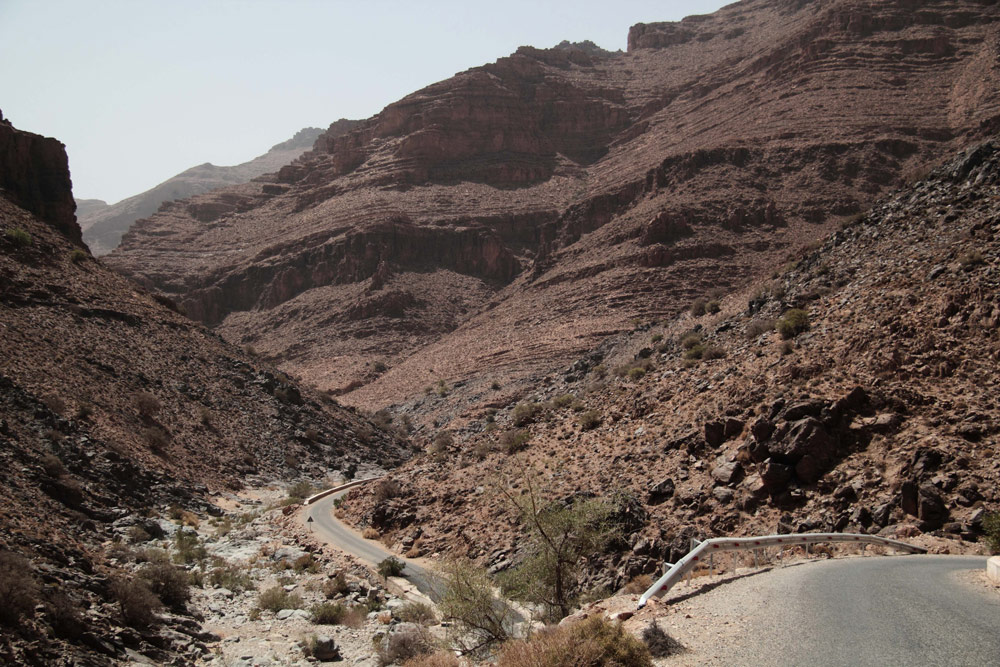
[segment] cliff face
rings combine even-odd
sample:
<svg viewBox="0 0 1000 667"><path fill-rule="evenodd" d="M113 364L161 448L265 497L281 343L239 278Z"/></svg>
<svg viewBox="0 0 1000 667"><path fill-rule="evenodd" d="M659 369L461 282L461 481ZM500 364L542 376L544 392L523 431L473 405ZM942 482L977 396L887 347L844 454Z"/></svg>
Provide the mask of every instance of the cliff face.
<svg viewBox="0 0 1000 667"><path fill-rule="evenodd" d="M122 519L151 516L170 505L214 513L209 495L281 479L324 478L330 471L370 463L393 465L406 457L404 445L360 415L309 389L179 313L171 299L148 293L77 249L53 223L0 196L0 505L0 554L3 582L45 581L15 629L6 625L0 636L0 662L7 664L53 664L67 660L80 665L99 665L126 659L125 644L134 649L139 639L123 639L110 581L123 572L110 544L121 545ZM28 159L43 159L42 164L21 164L23 178L49 178L52 156L66 158L53 140L24 139L7 126L0 133L28 147ZM54 591L66 610L87 610L84 634L59 634L50 611L36 614L35 603L51 604ZM9 180L5 194L44 195L47 186ZM10 551L31 560L12 574ZM51 214L51 200L27 201ZM171 639L160 637L157 646L172 651ZM178 621L197 628L190 618Z"/></svg>
<svg viewBox="0 0 1000 667"><path fill-rule="evenodd" d="M174 295L231 341L252 344L271 358L350 401L375 407L413 395L439 380L464 382L471 400L488 400L492 380L508 386L571 357L636 320L673 314L712 289L733 289L785 262L797 250L946 154L996 127L1000 109L997 63L1000 11L994 2L784 2L748 0L703 17L632 27L627 54L566 45L548 51L529 48L413 93L347 132L329 131L301 158L264 180L171 204L136 225L107 261L139 280ZM394 295L390 310L379 310L381 289ZM381 375L371 370L377 360L390 368Z"/></svg>
<svg viewBox="0 0 1000 667"><path fill-rule="evenodd" d="M95 256L105 255L119 245L122 236L135 221L155 213L164 202L187 198L228 186L247 182L264 174L276 171L310 149L318 136L324 132L318 128L304 128L290 139L274 146L266 153L248 162L233 166L218 166L208 163L191 168L144 192L111 205L99 200L82 200L77 202L79 223L83 231L83 238ZM354 125L355 121L341 120L335 125L347 129Z"/></svg>
<svg viewBox="0 0 1000 667"><path fill-rule="evenodd" d="M59 141L15 129L0 113L0 190L7 199L36 215L62 233L77 245L82 245L81 232L75 217L76 205L72 196L72 188L65 146Z"/></svg>

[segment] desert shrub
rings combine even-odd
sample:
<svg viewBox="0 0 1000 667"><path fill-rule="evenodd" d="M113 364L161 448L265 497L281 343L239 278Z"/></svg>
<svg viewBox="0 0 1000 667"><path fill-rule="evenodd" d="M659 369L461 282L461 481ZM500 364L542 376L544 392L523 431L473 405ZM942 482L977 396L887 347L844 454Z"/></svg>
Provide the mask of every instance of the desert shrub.
<svg viewBox="0 0 1000 667"><path fill-rule="evenodd" d="M442 379L437 382L436 388L436 392L439 397L443 397L447 396L449 392L447 383Z"/></svg>
<svg viewBox="0 0 1000 667"><path fill-rule="evenodd" d="M186 530L179 530L175 533L174 540L174 545L176 552L173 559L177 562L187 564L202 561L207 557L207 550L200 542L198 536L195 532Z"/></svg>
<svg viewBox="0 0 1000 667"><path fill-rule="evenodd" d="M541 406L537 403L521 403L516 405L511 415L512 423L516 426L524 426L532 422L541 410Z"/></svg>
<svg viewBox="0 0 1000 667"><path fill-rule="evenodd" d="M83 400L78 406L75 414L76 418L82 420L87 419L94 414L94 405L89 401Z"/></svg>
<svg viewBox="0 0 1000 667"><path fill-rule="evenodd" d="M409 622L425 625L430 625L436 622L436 615L432 607L424 603L416 602L408 602L397 609L394 614L400 621Z"/></svg>
<svg viewBox="0 0 1000 667"><path fill-rule="evenodd" d="M402 667L460 667L461 664L456 656L452 652L441 650L433 653L421 655L407 660L403 663Z"/></svg>
<svg viewBox="0 0 1000 667"><path fill-rule="evenodd" d="M558 408L563 408L571 406L575 402L576 398L573 394L567 393L552 399L552 403L553 407Z"/></svg>
<svg viewBox="0 0 1000 667"><path fill-rule="evenodd" d="M664 338L662 334L656 334L652 336L650 340L652 344L655 344L661 342Z"/></svg>
<svg viewBox="0 0 1000 667"><path fill-rule="evenodd" d="M340 572L333 577L326 580L323 585L323 592L326 598L329 599L344 595L350 590L344 574Z"/></svg>
<svg viewBox="0 0 1000 667"><path fill-rule="evenodd" d="M647 627L643 629L641 636L642 640L646 645L651 655L656 658L664 658L682 652L684 649L683 645L660 628L654 619Z"/></svg>
<svg viewBox="0 0 1000 667"><path fill-rule="evenodd" d="M139 578L133 579L118 578L111 582L111 592L118 603L122 619L126 624L139 628L150 626L157 621L156 613L162 608L162 603L150 589L144 580Z"/></svg>
<svg viewBox="0 0 1000 667"><path fill-rule="evenodd" d="M126 536L131 544L141 544L150 541L152 538L148 531L146 531L141 525L133 525L128 528L126 532Z"/></svg>
<svg viewBox="0 0 1000 667"><path fill-rule="evenodd" d="M56 414L61 415L66 411L66 403L59 396L50 395L41 399L41 402L52 412Z"/></svg>
<svg viewBox="0 0 1000 667"><path fill-rule="evenodd" d="M252 587L252 580L246 569L227 563L223 563L211 569L208 573L208 581L211 586L225 588L235 593L239 593Z"/></svg>
<svg viewBox="0 0 1000 667"><path fill-rule="evenodd" d="M32 244L33 240L31 234L22 228L18 227L14 227L6 230L5 235L9 242L18 247L26 247Z"/></svg>
<svg viewBox="0 0 1000 667"><path fill-rule="evenodd" d="M299 573L306 572L315 573L319 571L319 563L314 559L313 555L307 553L296 559L293 564L293 569Z"/></svg>
<svg viewBox="0 0 1000 667"><path fill-rule="evenodd" d="M182 609L190 597L190 580L187 573L182 569L167 563L152 563L146 565L139 571L139 575L147 584L152 592L165 604L175 609Z"/></svg>
<svg viewBox="0 0 1000 667"><path fill-rule="evenodd" d="M507 454L513 454L526 448L531 438L531 433L526 429L514 429L504 432L500 437L500 445Z"/></svg>
<svg viewBox="0 0 1000 667"><path fill-rule="evenodd" d="M444 458L448 450L454 443L454 439L451 433L447 431L441 431L436 436L427 450L430 455L438 459Z"/></svg>
<svg viewBox="0 0 1000 667"><path fill-rule="evenodd" d="M377 484L374 492L376 501L380 503L399 496L402 494L402 489L398 481L392 478L388 478L381 481Z"/></svg>
<svg viewBox="0 0 1000 667"><path fill-rule="evenodd" d="M683 356L687 360L694 360L703 358L705 351L709 348L703 343L700 342L689 348L687 348Z"/></svg>
<svg viewBox="0 0 1000 667"><path fill-rule="evenodd" d="M721 359L726 357L727 353L725 349L719 346L712 345L706 347L701 357L706 360Z"/></svg>
<svg viewBox="0 0 1000 667"><path fill-rule="evenodd" d="M0 623L10 626L16 626L22 617L30 615L38 601L38 588L26 559L12 552L6 551L0 551L0 602Z"/></svg>
<svg viewBox="0 0 1000 667"><path fill-rule="evenodd" d="M377 569L378 573L384 578L400 576L405 568L405 563L392 556L389 556L378 564Z"/></svg>
<svg viewBox="0 0 1000 667"><path fill-rule="evenodd" d="M987 545L993 554L1000 553L1000 512L992 512L985 516L983 522L983 528Z"/></svg>
<svg viewBox="0 0 1000 667"><path fill-rule="evenodd" d="M782 356L787 356L793 352L794 347L791 341L787 340L781 343L779 347L779 351Z"/></svg>
<svg viewBox="0 0 1000 667"><path fill-rule="evenodd" d="M609 666L622 667L653 667L650 653L644 644L623 629L620 623L610 621L601 616L594 616L579 622L547 629L538 633L529 641L510 642L499 655L498 667L532 667L543 664L547 667Z"/></svg>
<svg viewBox="0 0 1000 667"><path fill-rule="evenodd" d="M629 369L628 374L629 379L636 381L642 378L646 373L646 369L639 367L633 367Z"/></svg>
<svg viewBox="0 0 1000 667"><path fill-rule="evenodd" d="M158 399L151 393L146 391L142 391L135 395L134 402L135 406L140 415L144 418L151 418L157 414L162 407Z"/></svg>
<svg viewBox="0 0 1000 667"><path fill-rule="evenodd" d="M366 539L373 540L379 539L380 535L379 531L372 527L368 527L364 529L362 536Z"/></svg>
<svg viewBox="0 0 1000 667"><path fill-rule="evenodd" d="M304 481L300 481L287 488L287 499L293 499L300 502L303 499L311 495L314 489L310 483Z"/></svg>
<svg viewBox="0 0 1000 667"><path fill-rule="evenodd" d="M383 665L387 665L404 662L422 655L430 653L434 650L433 641L426 629L420 628L414 628L395 632L391 632L378 652L379 661Z"/></svg>
<svg viewBox="0 0 1000 667"><path fill-rule="evenodd" d="M959 258L959 262L963 269L969 270L977 266L983 265L985 263L985 259L981 251L977 250L972 250L962 254Z"/></svg>
<svg viewBox="0 0 1000 667"><path fill-rule="evenodd" d="M622 592L628 594L643 594L652 584L652 578L648 575L642 574L633 578L623 587Z"/></svg>
<svg viewBox="0 0 1000 667"><path fill-rule="evenodd" d="M151 451L158 454L165 452L167 446L169 442L169 436L159 427L152 426L142 429L142 435L150 447Z"/></svg>
<svg viewBox="0 0 1000 667"><path fill-rule="evenodd" d="M705 306L706 312L710 314L715 314L719 313L721 309L720 302L714 299L707 302Z"/></svg>
<svg viewBox="0 0 1000 667"><path fill-rule="evenodd" d="M72 250L69 256L70 261L75 264L79 264L87 260L89 256L84 250L78 248L73 250Z"/></svg>
<svg viewBox="0 0 1000 667"><path fill-rule="evenodd" d="M599 364L591 369L591 372L596 378L601 379L607 376L607 366L604 364Z"/></svg>
<svg viewBox="0 0 1000 667"><path fill-rule="evenodd" d="M706 311L706 299L700 298L693 301L689 307L690 314L694 317L699 317L705 315Z"/></svg>
<svg viewBox="0 0 1000 667"><path fill-rule="evenodd" d="M600 425L602 421L602 417L600 412L596 410L589 410L582 413L577 417L577 421L582 430L590 430Z"/></svg>
<svg viewBox="0 0 1000 667"><path fill-rule="evenodd" d="M516 618L512 609L504 600L495 598L493 592L493 584L486 569L467 559L446 559L441 568L445 585L438 606L444 620L456 625L458 632L455 637L456 643L467 653L481 655L513 636Z"/></svg>
<svg viewBox="0 0 1000 667"><path fill-rule="evenodd" d="M689 350L703 343L700 335L696 333L689 333L682 337L681 342L682 349Z"/></svg>
<svg viewBox="0 0 1000 667"><path fill-rule="evenodd" d="M780 318L776 326L778 331L785 340L793 338L799 334L808 330L810 326L808 313L804 310L800 309L790 309Z"/></svg>
<svg viewBox="0 0 1000 667"><path fill-rule="evenodd" d="M45 606L45 613L47 621L57 636L73 639L78 638L88 627L79 607L64 593L59 590L49 593Z"/></svg>
<svg viewBox="0 0 1000 667"><path fill-rule="evenodd" d="M774 319L768 318L751 321L747 328L747 337L751 339L755 339L764 334L773 331L776 323Z"/></svg>
<svg viewBox="0 0 1000 667"><path fill-rule="evenodd" d="M373 371L380 374L388 371L388 366L382 361L376 361L373 366Z"/></svg>
<svg viewBox="0 0 1000 667"><path fill-rule="evenodd" d="M49 477L57 478L65 475L67 472L61 460L56 456L52 454L47 454L42 457L40 462L43 469Z"/></svg>
<svg viewBox="0 0 1000 667"><path fill-rule="evenodd" d="M337 625L341 624L347 615L349 608L343 603L337 603L323 602L312 606L310 610L312 614L313 623L325 625Z"/></svg>
<svg viewBox="0 0 1000 667"><path fill-rule="evenodd" d="M256 607L258 610L275 612L285 609L301 609L304 603L298 594L286 592L281 586L275 586L260 593Z"/></svg>

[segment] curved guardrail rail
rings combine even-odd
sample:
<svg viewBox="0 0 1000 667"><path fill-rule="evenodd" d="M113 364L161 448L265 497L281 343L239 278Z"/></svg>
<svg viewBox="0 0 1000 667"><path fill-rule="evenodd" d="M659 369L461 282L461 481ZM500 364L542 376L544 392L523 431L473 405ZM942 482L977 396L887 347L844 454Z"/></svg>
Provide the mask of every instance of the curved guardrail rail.
<svg viewBox="0 0 1000 667"><path fill-rule="evenodd" d="M302 505L309 505L329 495L382 478L385 475L373 477L359 480L355 480L317 493L303 500Z"/></svg>
<svg viewBox="0 0 1000 667"><path fill-rule="evenodd" d="M714 553L738 550L749 550L773 546L790 546L806 544L840 542L878 544L913 553L926 553L926 549L895 540L871 535L836 533L804 533L791 535L777 535L743 538L712 538L701 542L675 564L666 563L671 567L639 598L638 609L644 607L648 600L659 592L666 592L699 564Z"/></svg>

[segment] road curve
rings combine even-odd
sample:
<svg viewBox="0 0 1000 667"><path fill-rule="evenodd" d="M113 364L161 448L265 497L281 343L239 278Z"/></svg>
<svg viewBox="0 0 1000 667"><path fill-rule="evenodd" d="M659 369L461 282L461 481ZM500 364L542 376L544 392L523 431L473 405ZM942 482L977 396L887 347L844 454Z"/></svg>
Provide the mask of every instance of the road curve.
<svg viewBox="0 0 1000 667"><path fill-rule="evenodd" d="M374 566L392 555L404 562L406 566L402 576L415 585L420 592L436 601L440 597L435 587L436 579L431 572L409 560L387 551L378 543L372 540L366 540L354 531L345 526L333 516L334 501L346 494L348 489L325 497L308 506L305 513L306 521L312 517L312 532L328 543Z"/></svg>
<svg viewBox="0 0 1000 667"><path fill-rule="evenodd" d="M711 664L836 666L843 665L1000 665L1000 595L972 583L968 572L985 568L985 557L943 556L907 556L903 557L838 559L783 568L720 587L705 596L722 596L717 607L740 605L745 623L737 641L714 647Z"/></svg>

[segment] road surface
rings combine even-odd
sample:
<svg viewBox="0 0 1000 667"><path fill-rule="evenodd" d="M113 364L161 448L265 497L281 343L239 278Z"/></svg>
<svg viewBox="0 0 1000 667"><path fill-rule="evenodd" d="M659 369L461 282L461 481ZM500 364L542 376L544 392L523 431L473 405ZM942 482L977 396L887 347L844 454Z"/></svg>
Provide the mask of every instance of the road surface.
<svg viewBox="0 0 1000 667"><path fill-rule="evenodd" d="M800 564L733 581L681 603L683 613L701 616L699 621L676 620L676 634L680 640L694 628L689 623L701 624L700 638L686 658L678 656L677 664L842 666L847 665L1000 665L1000 594L974 582L973 571L984 571L986 558L957 556L903 556L841 559Z"/></svg>
<svg viewBox="0 0 1000 667"><path fill-rule="evenodd" d="M432 573L408 559L402 558L386 550L376 541L363 539L359 534L345 526L333 516L333 508L334 500L346 494L347 490L323 498L307 507L306 516L313 519L311 525L314 533L332 545L374 566L390 556L394 556L406 564L402 576L416 586L420 592L436 601L440 598L435 587L435 578Z"/></svg>

